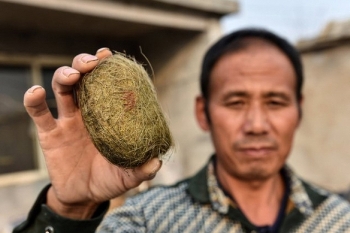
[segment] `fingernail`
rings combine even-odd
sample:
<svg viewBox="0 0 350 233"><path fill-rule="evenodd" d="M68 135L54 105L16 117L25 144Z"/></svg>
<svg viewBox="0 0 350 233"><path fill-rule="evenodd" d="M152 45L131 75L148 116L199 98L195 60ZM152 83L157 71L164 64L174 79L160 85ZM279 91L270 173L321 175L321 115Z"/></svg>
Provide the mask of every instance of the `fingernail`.
<svg viewBox="0 0 350 233"><path fill-rule="evenodd" d="M162 165L162 161L161 160L157 160L157 162L153 170L149 175L150 178L155 176L160 169Z"/></svg>
<svg viewBox="0 0 350 233"><path fill-rule="evenodd" d="M34 93L35 91L35 90L39 89L43 89L41 86L37 85L34 86L27 90L29 91L26 92L30 93Z"/></svg>
<svg viewBox="0 0 350 233"><path fill-rule="evenodd" d="M67 77L68 77L73 74L81 74L76 70L75 69L68 67L70 68L66 68L62 70L62 74Z"/></svg>
<svg viewBox="0 0 350 233"><path fill-rule="evenodd" d="M110 49L106 47L104 47L99 49L98 48L97 53L98 53L102 52L106 50L110 51Z"/></svg>
<svg viewBox="0 0 350 233"><path fill-rule="evenodd" d="M98 58L96 56L90 55L86 55L82 57L81 60L83 63L88 63L94 61L98 61Z"/></svg>
<svg viewBox="0 0 350 233"><path fill-rule="evenodd" d="M157 172L149 174L149 178L153 179L156 175L158 173Z"/></svg>

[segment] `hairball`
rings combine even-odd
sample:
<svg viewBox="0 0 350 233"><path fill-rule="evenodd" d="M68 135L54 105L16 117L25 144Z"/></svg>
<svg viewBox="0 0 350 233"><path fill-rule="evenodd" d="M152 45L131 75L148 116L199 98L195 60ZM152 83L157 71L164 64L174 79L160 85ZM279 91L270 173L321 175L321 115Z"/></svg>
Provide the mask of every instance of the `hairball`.
<svg viewBox="0 0 350 233"><path fill-rule="evenodd" d="M124 54L116 52L114 55L103 60L98 64L94 70L84 76L76 86L76 96L84 124L94 144L101 154L112 163L123 168L134 168L141 165L155 157L162 159L173 145L173 139L165 117L157 100L155 89L148 74L142 65L137 63L134 59L129 57Z"/></svg>

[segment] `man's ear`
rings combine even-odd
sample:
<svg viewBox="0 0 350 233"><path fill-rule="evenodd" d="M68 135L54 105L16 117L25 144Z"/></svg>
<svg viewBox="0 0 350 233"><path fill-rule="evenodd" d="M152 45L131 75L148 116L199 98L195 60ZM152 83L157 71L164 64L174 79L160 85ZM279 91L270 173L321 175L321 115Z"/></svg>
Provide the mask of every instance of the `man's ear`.
<svg viewBox="0 0 350 233"><path fill-rule="evenodd" d="M206 109L206 101L203 96L198 96L196 97L195 108L195 112L197 121L200 127L205 131L209 131L209 122L207 118Z"/></svg>

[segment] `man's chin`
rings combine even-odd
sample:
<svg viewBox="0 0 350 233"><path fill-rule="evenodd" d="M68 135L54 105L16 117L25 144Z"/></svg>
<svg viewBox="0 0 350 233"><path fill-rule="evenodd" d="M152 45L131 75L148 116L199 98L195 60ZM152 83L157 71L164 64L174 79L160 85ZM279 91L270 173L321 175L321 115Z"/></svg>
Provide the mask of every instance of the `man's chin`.
<svg viewBox="0 0 350 233"><path fill-rule="evenodd" d="M238 179L251 182L255 181L259 181L260 182L265 181L273 177L276 173L262 169L251 169L247 171L244 171L234 174Z"/></svg>

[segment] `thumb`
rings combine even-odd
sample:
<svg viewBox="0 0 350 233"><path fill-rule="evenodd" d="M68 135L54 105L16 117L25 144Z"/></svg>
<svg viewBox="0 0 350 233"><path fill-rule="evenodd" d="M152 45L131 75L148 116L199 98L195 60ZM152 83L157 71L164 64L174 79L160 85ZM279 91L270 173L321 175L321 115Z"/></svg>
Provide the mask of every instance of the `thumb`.
<svg viewBox="0 0 350 233"><path fill-rule="evenodd" d="M154 158L139 167L135 168L134 173L136 178L140 180L140 181L149 180L153 179L156 175L157 173L160 169L162 165L162 161L157 158Z"/></svg>

